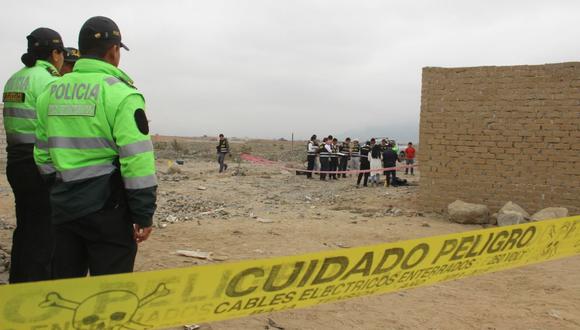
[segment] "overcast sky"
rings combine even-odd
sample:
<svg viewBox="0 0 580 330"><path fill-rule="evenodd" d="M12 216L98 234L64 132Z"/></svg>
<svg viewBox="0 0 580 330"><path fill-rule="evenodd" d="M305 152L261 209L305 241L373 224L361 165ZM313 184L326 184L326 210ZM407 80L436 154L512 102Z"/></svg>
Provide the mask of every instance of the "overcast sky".
<svg viewBox="0 0 580 330"><path fill-rule="evenodd" d="M20 57L26 49L26 35L39 26L54 28L62 35L66 45L76 47L78 32L85 20L96 15L110 16L119 25L125 42L132 50L123 53L120 67L134 79L137 86L145 95L153 133L190 136L213 135L222 132L229 136L268 137L288 137L293 131L298 138L351 131L355 128L399 126L417 131L420 111L421 68L427 66L461 66L538 64L578 60L580 56L580 1L428 1L298 0L114 1L110 0L69 2L8 0L4 2L0 14L0 30L2 45L0 80L4 81L21 66Z"/></svg>

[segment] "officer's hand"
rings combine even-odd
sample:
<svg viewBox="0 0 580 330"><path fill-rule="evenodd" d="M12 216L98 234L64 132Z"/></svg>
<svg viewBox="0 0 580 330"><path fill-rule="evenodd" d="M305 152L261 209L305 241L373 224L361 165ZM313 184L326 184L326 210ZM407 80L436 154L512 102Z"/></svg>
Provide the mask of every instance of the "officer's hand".
<svg viewBox="0 0 580 330"><path fill-rule="evenodd" d="M152 226L142 228L140 225L136 224L134 226L134 238L138 244L148 239L152 231Z"/></svg>

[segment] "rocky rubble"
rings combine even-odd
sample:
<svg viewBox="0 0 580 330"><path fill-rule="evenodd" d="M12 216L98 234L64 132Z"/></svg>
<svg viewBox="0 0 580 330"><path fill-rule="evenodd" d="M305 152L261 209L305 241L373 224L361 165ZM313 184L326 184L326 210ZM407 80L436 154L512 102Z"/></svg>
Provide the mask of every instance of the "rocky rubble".
<svg viewBox="0 0 580 330"><path fill-rule="evenodd" d="M163 195L161 196L155 216L155 220L157 224L164 223L170 223L187 221L204 218L213 218L226 219L232 216L230 212L226 210L226 205L225 203L208 200L199 199L173 193L168 193L167 197Z"/></svg>

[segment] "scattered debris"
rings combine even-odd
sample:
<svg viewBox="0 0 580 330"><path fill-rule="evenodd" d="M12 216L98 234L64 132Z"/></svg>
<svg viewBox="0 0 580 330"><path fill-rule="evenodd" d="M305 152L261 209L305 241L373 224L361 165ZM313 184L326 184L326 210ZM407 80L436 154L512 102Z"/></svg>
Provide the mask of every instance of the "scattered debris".
<svg viewBox="0 0 580 330"><path fill-rule="evenodd" d="M206 252L200 251L199 249L194 251L188 250L178 250L175 252L179 255L184 256L211 261L223 261L228 259L228 257L226 256L215 256L214 257L213 252Z"/></svg>
<svg viewBox="0 0 580 330"><path fill-rule="evenodd" d="M550 309L552 310L548 311L548 315L554 318L559 320L563 320L564 319L561 315L559 311L554 309Z"/></svg>
<svg viewBox="0 0 580 330"><path fill-rule="evenodd" d="M285 328L279 325L274 321L272 319L268 318L268 326L267 324L266 329L270 329L267 327L272 327L272 328L280 330L284 330Z"/></svg>
<svg viewBox="0 0 580 330"><path fill-rule="evenodd" d="M395 216L395 217L403 215L403 211L401 209L391 206L384 211L384 215L389 216Z"/></svg>
<svg viewBox="0 0 580 330"><path fill-rule="evenodd" d="M184 325L184 330L199 330L201 327L198 325Z"/></svg>

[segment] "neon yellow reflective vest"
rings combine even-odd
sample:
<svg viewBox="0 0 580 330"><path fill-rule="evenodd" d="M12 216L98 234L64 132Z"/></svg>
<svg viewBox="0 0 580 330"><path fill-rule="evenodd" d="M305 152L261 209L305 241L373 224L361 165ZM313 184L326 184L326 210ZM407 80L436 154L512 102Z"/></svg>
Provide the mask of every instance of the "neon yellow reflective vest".
<svg viewBox="0 0 580 330"><path fill-rule="evenodd" d="M104 206L110 195L110 177L120 172L126 193L128 205L134 222L146 226L150 225L155 208L156 180L153 148L145 115L145 102L142 94L134 87L131 79L121 70L102 60L85 58L77 61L73 71L50 85L38 99L38 122L34 152L35 161L43 175L57 174L51 193L51 202L53 206L53 216L56 223L72 220L99 210ZM78 198L84 192L84 198Z"/></svg>
<svg viewBox="0 0 580 330"><path fill-rule="evenodd" d="M23 160L28 160L32 161L32 151L35 140L35 131L37 124L37 115L36 104L38 96L43 92L47 85L59 78L58 70L49 62L41 60L37 60L36 64L32 67L25 67L13 74L4 87L2 100L4 104L3 114L8 148L8 162Z"/></svg>

